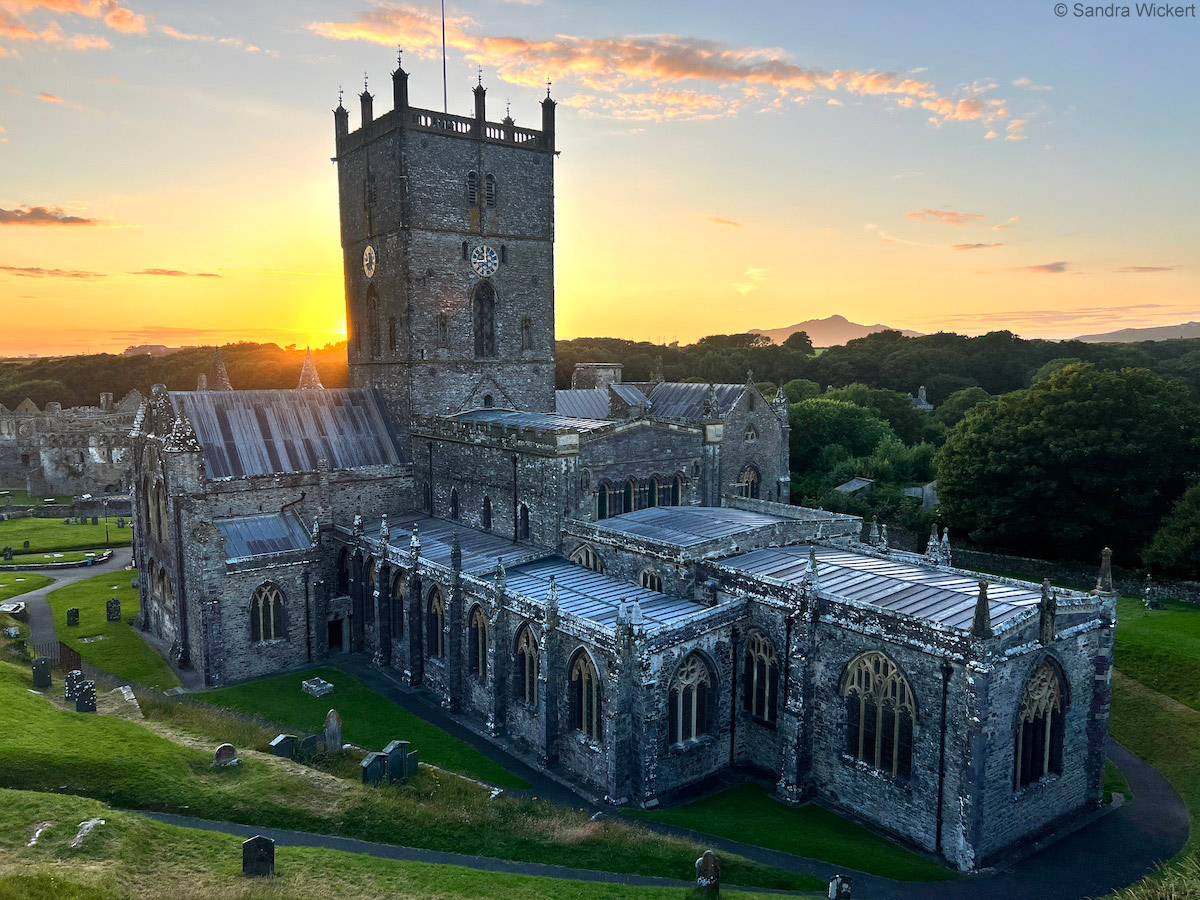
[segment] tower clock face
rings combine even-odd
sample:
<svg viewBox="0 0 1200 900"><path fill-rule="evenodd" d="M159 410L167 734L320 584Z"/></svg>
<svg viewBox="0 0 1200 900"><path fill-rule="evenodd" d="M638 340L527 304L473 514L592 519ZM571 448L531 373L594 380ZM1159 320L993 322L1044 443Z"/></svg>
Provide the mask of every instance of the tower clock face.
<svg viewBox="0 0 1200 900"><path fill-rule="evenodd" d="M372 278L376 269L376 251L372 245L368 245L365 249L363 255L363 271L367 278Z"/></svg>
<svg viewBox="0 0 1200 900"><path fill-rule="evenodd" d="M487 245L480 245L474 249L471 255L471 264L475 272L481 277L487 278L491 276L497 271L499 264L499 257L495 250Z"/></svg>

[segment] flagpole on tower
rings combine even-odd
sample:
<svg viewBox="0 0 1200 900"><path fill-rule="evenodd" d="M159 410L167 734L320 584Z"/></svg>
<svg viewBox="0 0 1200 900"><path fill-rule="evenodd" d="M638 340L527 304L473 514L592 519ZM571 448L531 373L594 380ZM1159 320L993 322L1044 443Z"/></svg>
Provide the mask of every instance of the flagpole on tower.
<svg viewBox="0 0 1200 900"><path fill-rule="evenodd" d="M442 45L443 67L443 87L444 113L448 113L447 73L446 54L445 21L445 0L441 0L441 27Z"/></svg>

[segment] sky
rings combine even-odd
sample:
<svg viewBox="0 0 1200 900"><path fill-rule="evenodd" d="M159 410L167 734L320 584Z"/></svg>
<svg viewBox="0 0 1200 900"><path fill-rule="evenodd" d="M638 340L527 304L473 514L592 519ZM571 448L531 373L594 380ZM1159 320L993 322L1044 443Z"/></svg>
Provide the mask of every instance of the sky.
<svg viewBox="0 0 1200 900"><path fill-rule="evenodd" d="M509 104L517 124L537 128L547 79L558 102L556 184L557 336L608 336L680 342L839 314L861 323L975 334L998 329L1051 338L1200 319L1196 84L1200 82L1197 18L1095 17L1074 3L1059 17L1052 2L863 4L792 2L581 2L577 0L450 0L446 8L448 111L469 116L480 70L493 122ZM331 111L344 88L353 130L365 72L378 114L390 108L390 72L402 47L412 106L442 108L440 7L386 0L168 3L145 0L0 0L0 356L116 351L133 344L189 345L241 340L320 345L345 338Z"/></svg>

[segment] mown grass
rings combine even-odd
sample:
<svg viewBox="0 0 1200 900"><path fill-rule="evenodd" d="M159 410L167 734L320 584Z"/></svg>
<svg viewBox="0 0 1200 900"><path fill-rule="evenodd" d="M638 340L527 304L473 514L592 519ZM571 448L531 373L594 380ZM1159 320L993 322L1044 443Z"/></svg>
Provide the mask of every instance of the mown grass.
<svg viewBox="0 0 1200 900"><path fill-rule="evenodd" d="M52 611L58 637L91 665L120 679L127 679L142 686L165 689L180 685L178 677L159 653L140 636L133 624L141 609L138 590L131 587L131 572L116 571L80 581L51 592L47 598ZM111 598L120 599L122 619L117 622L107 622L106 603ZM66 610L73 607L80 609L80 625L66 626Z"/></svg>
<svg viewBox="0 0 1200 900"><path fill-rule="evenodd" d="M86 524L66 525L59 519L49 519L28 517L0 521L0 547L11 546L14 552L33 553L39 554L48 552L82 550L128 546L132 540L132 530L127 524L125 528L117 528L116 517L109 516L107 542L105 522L102 518L97 525ZM28 548L22 547L25 540L31 542Z"/></svg>
<svg viewBox="0 0 1200 900"><path fill-rule="evenodd" d="M1122 672L1146 686L1195 709L1200 709L1200 607L1165 599L1162 610L1147 610L1139 598L1121 597L1118 601L1118 625L1115 636L1114 665Z"/></svg>
<svg viewBox="0 0 1200 900"><path fill-rule="evenodd" d="M0 559L0 567L19 568L51 564L84 562L90 557L98 557L106 551L102 549L92 550L58 551L46 553L38 553L14 552L13 560L6 560Z"/></svg>
<svg viewBox="0 0 1200 900"><path fill-rule="evenodd" d="M530 788L529 783L510 772L469 745L368 688L352 676L334 668L323 667L201 693L196 698L215 705L247 712L293 728L320 733L329 709L336 708L343 721L343 739L368 749L381 750L391 740L406 740L419 752L423 761L503 787L521 789ZM301 681L316 675L335 685L334 693L322 698L311 697L301 690Z"/></svg>
<svg viewBox="0 0 1200 900"><path fill-rule="evenodd" d="M10 573L0 573L0 602L19 596L23 594L46 586L52 583L55 579L38 574L28 573L17 574Z"/></svg>
<svg viewBox="0 0 1200 900"><path fill-rule="evenodd" d="M823 861L901 881L939 881L959 877L952 870L906 849L815 804L791 807L772 798L765 787L755 784L743 784L688 804L670 809L629 811L631 816L656 821Z"/></svg>
<svg viewBox="0 0 1200 900"><path fill-rule="evenodd" d="M241 875L241 838L169 826L81 798L0 789L0 895L9 900L115 900L119 898L159 898L169 895L174 900L208 900L213 897L234 900L277 900L348 897L358 900L409 900L434 897L450 900L503 897L507 900L560 900L565 897L581 900L683 900L693 893L686 888L638 888L473 871L466 868L396 861L315 848L276 847L275 879L247 879ZM78 823L92 817L105 820L76 851L68 847ZM35 847L25 847L36 823L52 822ZM723 891L722 896L747 897L735 891Z"/></svg>
<svg viewBox="0 0 1200 900"><path fill-rule="evenodd" d="M71 497L41 497L33 496L23 489L0 489L0 506L2 506L5 497L10 498L12 506L42 506L46 505L71 502Z"/></svg>
<svg viewBox="0 0 1200 900"><path fill-rule="evenodd" d="M704 849L691 842L657 835L618 820L591 821L586 812L558 808L542 801L491 795L489 791L459 777L424 770L407 783L376 788L260 755L244 753L241 766L213 771L210 751L189 748L157 734L140 722L63 710L28 689L27 667L0 662L0 708L17 727L0 729L0 783L16 789L77 794L128 809L166 810L218 820L349 836L366 840L590 869L693 879L694 861ZM726 882L754 887L817 890L821 881L729 855L723 862Z"/></svg>

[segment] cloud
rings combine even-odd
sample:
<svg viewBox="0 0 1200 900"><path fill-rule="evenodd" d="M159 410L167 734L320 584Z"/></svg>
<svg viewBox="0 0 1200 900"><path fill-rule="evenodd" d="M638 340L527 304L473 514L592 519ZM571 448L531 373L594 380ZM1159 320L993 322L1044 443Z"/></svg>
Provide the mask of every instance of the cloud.
<svg viewBox="0 0 1200 900"><path fill-rule="evenodd" d="M28 267L0 266L0 273L5 273L20 277L43 278L93 279L107 277L104 273L72 270L51 269Z"/></svg>
<svg viewBox="0 0 1200 900"><path fill-rule="evenodd" d="M1041 309L1000 311L976 313L948 313L939 316L937 321L947 324L959 323L1004 324L1020 321L1030 322L1042 325L1068 325L1080 323L1089 324L1098 321L1117 325L1131 322L1145 324L1148 316L1159 317L1170 315L1176 309L1181 314L1190 313L1186 307L1149 303L1131 305L1122 307L1100 306L1053 310Z"/></svg>
<svg viewBox="0 0 1200 900"><path fill-rule="evenodd" d="M760 283L766 280L767 268L747 267L743 275L744 281L731 284L734 289L744 296L757 289Z"/></svg>
<svg viewBox="0 0 1200 900"><path fill-rule="evenodd" d="M706 219L711 223L727 226L738 227L742 227L742 223L732 220L715 216L711 216Z"/></svg>
<svg viewBox="0 0 1200 900"><path fill-rule="evenodd" d="M1060 274L1068 272L1071 264L1063 260L1050 263L1020 267L1018 270L1030 273L1039 274Z"/></svg>
<svg viewBox="0 0 1200 900"><path fill-rule="evenodd" d="M146 17L120 5L115 0L0 0L0 9L11 11L22 11L42 10L57 14L74 15L95 19L102 19L105 25L112 30L125 33L146 33Z"/></svg>
<svg viewBox="0 0 1200 900"><path fill-rule="evenodd" d="M892 71L813 68L794 62L782 48L737 46L678 34L654 34L591 38L560 34L541 40L483 34L477 21L461 14L445 20L445 42L471 60L494 68L501 80L517 85L542 85L548 79L576 84L587 93L604 95L625 94L606 105L579 104L598 113L618 116L627 111L629 96L639 98L633 105L663 103L670 109L680 108L669 101L680 93L672 86L685 82L706 82L719 87L724 110L709 112L715 115L736 113L747 104L762 102L743 93L746 87L775 93L766 108L782 108L782 99L800 100L815 93L884 97L903 107L922 106L934 114L933 121L993 121L1008 116L1005 100L945 96L930 82ZM337 41L359 40L392 47L398 45L428 59L441 52L442 20L430 11L404 3L365 10L346 20L313 21L307 26L313 33Z"/></svg>
<svg viewBox="0 0 1200 900"><path fill-rule="evenodd" d="M1005 230L1019 222L1021 216L1015 215L1005 221L992 226L992 230L998 231Z"/></svg>
<svg viewBox="0 0 1200 900"><path fill-rule="evenodd" d="M1028 121L1021 119L1013 119L1006 125L1006 141L1019 141L1025 139L1024 130Z"/></svg>
<svg viewBox="0 0 1200 900"><path fill-rule="evenodd" d="M96 35L68 34L55 22L51 22L40 31L36 31L9 14L5 9L4 4L8 0L0 0L0 38L20 42L38 42L76 50L105 49L111 46L105 38ZM12 51L8 51L3 55L14 55Z"/></svg>
<svg viewBox="0 0 1200 900"><path fill-rule="evenodd" d="M175 40L188 41L211 42L215 40L213 36L186 33L167 25L161 25L157 27L161 33Z"/></svg>
<svg viewBox="0 0 1200 900"><path fill-rule="evenodd" d="M62 98L52 94L44 92L40 92L37 96L37 99L47 102L60 104L64 102Z"/></svg>
<svg viewBox="0 0 1200 900"><path fill-rule="evenodd" d="M964 244L956 244L951 246L951 249L959 251L986 249L1001 246L1003 245L1000 243L968 243Z"/></svg>
<svg viewBox="0 0 1200 900"><path fill-rule="evenodd" d="M921 221L933 221L956 226L961 226L984 221L986 216L979 214L958 212L925 208L908 213L905 217Z"/></svg>
<svg viewBox="0 0 1200 900"><path fill-rule="evenodd" d="M223 277L218 274L205 272L189 272L171 269L153 268L127 273L131 275L151 276L188 277L216 278Z"/></svg>
<svg viewBox="0 0 1200 900"><path fill-rule="evenodd" d="M98 220L68 214L62 209L57 207L51 208L40 206L20 207L13 209L0 209L0 226L17 225L44 226L76 226L80 225L91 226L102 224Z"/></svg>
<svg viewBox="0 0 1200 900"><path fill-rule="evenodd" d="M1176 266L1139 266L1133 265L1120 267L1113 271L1117 273L1130 274L1148 274L1172 271L1176 269Z"/></svg>
<svg viewBox="0 0 1200 900"><path fill-rule="evenodd" d="M1018 88L1031 91L1039 92L1053 90L1050 86L1036 84L1029 77L1023 76L1012 80L1011 85Z"/></svg>

